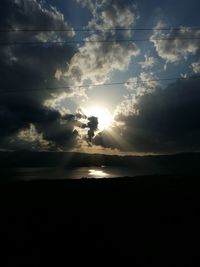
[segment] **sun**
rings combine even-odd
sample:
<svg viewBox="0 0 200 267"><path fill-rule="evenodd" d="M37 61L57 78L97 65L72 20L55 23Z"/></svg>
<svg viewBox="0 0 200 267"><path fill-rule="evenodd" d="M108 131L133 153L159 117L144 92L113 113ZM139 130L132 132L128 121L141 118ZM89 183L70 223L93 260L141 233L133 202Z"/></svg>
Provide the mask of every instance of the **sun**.
<svg viewBox="0 0 200 267"><path fill-rule="evenodd" d="M113 117L108 109L103 107L98 106L95 106L87 108L87 113L86 111L87 116L94 116L98 118L98 129L101 131L108 128L111 124L113 119Z"/></svg>

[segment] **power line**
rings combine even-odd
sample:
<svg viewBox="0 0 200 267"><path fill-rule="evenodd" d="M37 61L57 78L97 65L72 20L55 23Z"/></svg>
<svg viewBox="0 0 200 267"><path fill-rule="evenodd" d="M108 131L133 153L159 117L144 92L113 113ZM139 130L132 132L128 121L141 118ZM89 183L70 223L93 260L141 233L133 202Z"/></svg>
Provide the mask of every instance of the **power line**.
<svg viewBox="0 0 200 267"><path fill-rule="evenodd" d="M25 42L0 42L0 46L11 46L30 45L53 45L58 44L62 45L69 44L90 43L112 43L110 44L117 43L124 43L137 42L156 41L161 41L186 40L200 40L200 37L184 37L180 38L174 37L175 38L172 37L168 38L162 38L144 39L125 39L107 40L80 40L62 41L47 41Z"/></svg>
<svg viewBox="0 0 200 267"><path fill-rule="evenodd" d="M112 28L94 29L75 28L70 29L62 28L38 28L28 28L4 28L6 29L0 28L0 33L17 32L60 32L73 32L71 31L78 32L90 32L113 31L153 31L151 30L158 31L169 31L171 30L178 31L185 28L187 29L194 30L200 30L200 27L198 26L192 26L194 27L187 26L183 26L181 27L177 27L159 28Z"/></svg>
<svg viewBox="0 0 200 267"><path fill-rule="evenodd" d="M14 90L16 89L0 90L0 93L19 93L23 92L30 93L28 92L46 91L61 90L65 89L78 88L87 88L95 86L113 86L117 85L134 84L140 84L152 82L167 81L179 80L198 79L200 78L200 76L194 76L186 78L180 77L167 78L153 79L146 80L134 81L115 82L110 83L96 84L95 84L77 85L79 86L72 85L66 86L48 87L34 88L26 90L27 89Z"/></svg>

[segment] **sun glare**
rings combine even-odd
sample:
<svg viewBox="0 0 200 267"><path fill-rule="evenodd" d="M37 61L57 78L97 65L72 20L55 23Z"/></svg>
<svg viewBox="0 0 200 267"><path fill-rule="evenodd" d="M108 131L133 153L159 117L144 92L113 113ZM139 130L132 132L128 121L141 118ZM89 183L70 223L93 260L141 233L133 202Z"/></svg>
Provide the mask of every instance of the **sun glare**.
<svg viewBox="0 0 200 267"><path fill-rule="evenodd" d="M107 108L94 106L87 109L87 115L90 116L94 116L98 118L98 129L102 131L102 130L106 129L110 126L113 119L111 114L109 110Z"/></svg>

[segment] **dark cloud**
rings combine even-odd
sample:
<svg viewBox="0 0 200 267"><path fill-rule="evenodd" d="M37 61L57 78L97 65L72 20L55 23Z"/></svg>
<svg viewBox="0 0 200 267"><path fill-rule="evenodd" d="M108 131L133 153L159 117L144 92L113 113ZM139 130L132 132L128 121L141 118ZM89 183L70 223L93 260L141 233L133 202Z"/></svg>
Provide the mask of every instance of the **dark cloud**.
<svg viewBox="0 0 200 267"><path fill-rule="evenodd" d="M58 81L55 76L56 70L66 68L66 64L75 52L70 45L43 46L33 45L19 45L15 46L0 46L0 69L1 73L0 78L0 146L8 145L12 146L19 132L25 129L29 129L31 124L34 124L39 134L42 134L44 139L54 143L58 146L65 147L75 146L78 134L73 128L78 124L77 119L70 120L71 115L63 117L59 112L43 106L45 100L53 98L51 93L63 93L63 91L44 90L47 87L66 86L66 82ZM34 29L57 28L70 28L64 18L63 14L53 7L44 7L39 1L33 0L26 1L20 0L2 0L0 3L0 27L5 29L12 28ZM36 41L61 40L67 37L67 33L39 32L33 32L24 34L23 32L9 33L1 33L0 42L19 41Z"/></svg>
<svg viewBox="0 0 200 267"><path fill-rule="evenodd" d="M8 137L15 139L18 134L25 129L29 129L31 124L33 124L37 130L38 134L42 134L43 139L48 141L51 143L53 142L55 146L66 149L72 146L76 146L76 143L78 135L77 131L74 130L74 127L79 123L74 116L75 115L70 114L63 116L57 111L44 108L38 105L30 105L30 103L25 104L21 104L17 103L16 105L9 106L7 110L1 110L0 116L1 134L1 140L0 144L5 142L5 138L9 142ZM10 143L11 148L14 143L16 148L16 141ZM22 147L23 147L22 140L20 141ZM30 137L30 143L32 138ZM8 142L5 143L8 145Z"/></svg>
<svg viewBox="0 0 200 267"><path fill-rule="evenodd" d="M48 141L54 142L58 147L61 147L67 149L71 147L77 146L77 142L76 138L78 137L78 133L77 130L74 130L74 125L75 125L73 121L69 121L65 120L65 122L61 124L61 119L57 119L57 120L50 121L48 122L44 121L43 123L36 124L37 129L41 132L43 133L43 138Z"/></svg>
<svg viewBox="0 0 200 267"><path fill-rule="evenodd" d="M95 132L98 128L98 118L93 116L92 116L88 118L87 128L89 128L88 133L88 138L89 142L92 142L92 140L95 134Z"/></svg>
<svg viewBox="0 0 200 267"><path fill-rule="evenodd" d="M12 28L15 29L50 29L55 28L64 29L68 28L72 30L72 32L69 31L70 35L72 34L73 30L69 27L68 23L64 19L64 15L58 10L52 6L48 6L48 8L43 5L44 1L34 0L1 0L0 5L1 14L0 21L1 28L6 29Z"/></svg>
<svg viewBox="0 0 200 267"><path fill-rule="evenodd" d="M93 141L93 139L95 135L95 133L98 129L98 118L94 116L89 117L85 116L85 118L87 121L87 123L82 124L82 128L86 128L88 129L87 133L86 138L85 138L89 145L91 145Z"/></svg>
<svg viewBox="0 0 200 267"><path fill-rule="evenodd" d="M199 107L200 99L200 79L192 78L184 81L180 80L164 89L157 89L151 93L147 93L139 97L138 98L136 104L131 108L135 111L130 115L126 116L121 113L117 117L118 122L121 122L121 126L116 126L112 128L110 132L104 131L95 137L94 142L97 145L101 145L105 147L118 148L124 150L143 152L151 152L160 153L184 151L192 151L200 149L200 111Z"/></svg>

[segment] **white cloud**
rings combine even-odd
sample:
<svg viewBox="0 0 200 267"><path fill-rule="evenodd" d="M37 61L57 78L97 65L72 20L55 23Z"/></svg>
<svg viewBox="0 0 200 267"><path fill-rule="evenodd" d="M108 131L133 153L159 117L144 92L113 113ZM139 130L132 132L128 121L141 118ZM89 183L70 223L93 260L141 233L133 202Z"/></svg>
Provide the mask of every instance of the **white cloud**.
<svg viewBox="0 0 200 267"><path fill-rule="evenodd" d="M61 82L61 83L73 86L70 92L54 95L54 99L49 100L45 102L45 106L53 108L57 110L62 114L66 111L61 107L64 99L75 96L78 96L87 99L86 91L86 87L82 87L83 83L100 84L104 83L110 79L112 73L116 70L123 71L127 70L132 58L138 55L140 51L135 43L105 42L110 39L117 39L116 32L104 32L104 28L116 28L130 27L134 25L137 18L136 9L134 5L129 6L125 5L121 6L116 1L113 6L108 4L108 2L103 0L102 1L78 0L76 1L82 5L89 8L92 13L92 19L89 23L89 27L100 30L95 34L93 34L89 37L85 38L85 44L77 49L78 50L72 57L65 70L59 69L55 72L55 78Z"/></svg>
<svg viewBox="0 0 200 267"><path fill-rule="evenodd" d="M107 0L76 0L77 2L78 3L82 5L84 7L88 7L94 16L98 8L100 8L105 4Z"/></svg>
<svg viewBox="0 0 200 267"><path fill-rule="evenodd" d="M192 69L195 74L200 73L200 60L199 58L198 62L195 62L191 64L191 67Z"/></svg>
<svg viewBox="0 0 200 267"><path fill-rule="evenodd" d="M128 90L136 93L134 94L136 95L140 95L144 93L153 91L153 90L159 86L159 82L155 76L154 76L153 72L145 73L147 72L141 72L139 76L140 77L132 77L128 79L125 85Z"/></svg>
<svg viewBox="0 0 200 267"><path fill-rule="evenodd" d="M103 83L109 79L111 74L114 70L118 70L123 71L127 69L132 57L139 55L139 50L134 43L123 44L112 42L114 43L94 42L99 40L99 35L92 35L91 37L87 38L84 46L80 47L78 52L73 56L70 62L67 70L62 77L66 79L76 86L81 84L85 81L89 80L94 83Z"/></svg>
<svg viewBox="0 0 200 267"><path fill-rule="evenodd" d="M96 29L100 31L106 35L107 34L106 30L109 29L120 29L132 28L136 23L136 21L139 17L136 5L125 5L116 2L108 4L107 4L104 9L100 11L95 13L92 20L88 23L88 28L92 29ZM132 31L128 30L129 31L118 31L118 35L120 34L124 36L130 36L132 35ZM109 34L111 33L114 35L116 32L114 30L109 32ZM108 1L111 2L113 1Z"/></svg>
<svg viewBox="0 0 200 267"><path fill-rule="evenodd" d="M149 69L153 67L157 62L155 58L147 55L144 55L145 59L144 61L138 63L140 64L142 69Z"/></svg>
<svg viewBox="0 0 200 267"><path fill-rule="evenodd" d="M38 133L38 132L35 126L31 123L29 128L20 130L17 136L17 138L18 140L26 143L31 145L32 147L32 149L37 149L41 148L44 149L49 147L50 143L50 142L44 139L42 133Z"/></svg>
<svg viewBox="0 0 200 267"><path fill-rule="evenodd" d="M180 27L180 30L172 29L167 33L165 32L167 31L157 30L157 29L165 27L165 25L161 22L159 22L155 28L153 34L150 38L150 41L154 43L155 48L159 56L168 62L176 62L182 59L182 58L187 59L189 55L195 55L199 49L200 47L200 40L198 39L193 39L196 38L200 38L200 30L195 30L190 28L184 27ZM165 40L160 40L160 39L164 39Z"/></svg>
<svg viewBox="0 0 200 267"><path fill-rule="evenodd" d="M130 96L130 98L126 97L125 98L116 108L114 112L115 119L115 123L118 124L119 122L120 121L118 116L122 114L125 116L128 116L132 114L136 114L136 112L137 112L135 108L134 108L136 103L136 99L134 95Z"/></svg>
<svg viewBox="0 0 200 267"><path fill-rule="evenodd" d="M142 71L139 77L132 77L128 79L125 85L129 93L128 95L123 98L125 98L116 108L114 113L115 113L116 120L119 119L118 115L121 114L127 116L131 114L137 114L138 112L137 108L136 107L137 99L143 95L147 94L152 93L158 88L160 84L159 82L152 72L148 73Z"/></svg>
<svg viewBox="0 0 200 267"><path fill-rule="evenodd" d="M106 32L105 29L112 28L128 28L135 24L136 20L138 17L135 5L125 5L116 1L113 3L111 0L107 1L76 0L83 6L87 6L92 12L92 18L87 27L100 30L85 39L85 44L78 48L78 52L73 55L67 67L66 71L57 70L55 77L59 80L62 80L74 86L75 91L76 87L88 82L101 84L109 80L114 70L124 71L127 70L132 58L138 55L140 51L134 42L127 43L111 42L106 42L112 38L113 40L118 39L118 32Z"/></svg>

